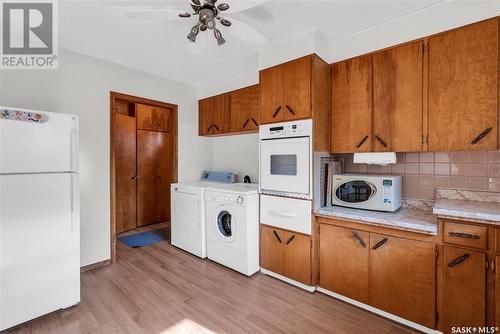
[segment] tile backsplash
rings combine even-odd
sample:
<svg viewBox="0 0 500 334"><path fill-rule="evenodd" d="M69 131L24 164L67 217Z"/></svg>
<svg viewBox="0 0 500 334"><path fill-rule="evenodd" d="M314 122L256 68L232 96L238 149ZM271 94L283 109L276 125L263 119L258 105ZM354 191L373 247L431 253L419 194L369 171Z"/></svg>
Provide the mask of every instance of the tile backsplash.
<svg viewBox="0 0 500 334"><path fill-rule="evenodd" d="M403 175L403 197L408 198L430 200L435 199L435 188L446 188L500 192L500 150L495 151L470 151L403 153L397 153L397 163L386 166L359 164L353 164L353 154L343 154L345 173Z"/></svg>

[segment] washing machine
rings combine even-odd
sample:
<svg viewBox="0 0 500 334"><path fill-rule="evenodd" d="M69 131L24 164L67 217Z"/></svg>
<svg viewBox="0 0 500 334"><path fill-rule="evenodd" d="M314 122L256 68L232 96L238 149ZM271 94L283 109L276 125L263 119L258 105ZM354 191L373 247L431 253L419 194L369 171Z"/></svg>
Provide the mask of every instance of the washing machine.
<svg viewBox="0 0 500 334"><path fill-rule="evenodd" d="M209 187L219 185L223 182L229 183L237 181L237 174L230 172L203 172L202 176L200 181L193 181L171 184L171 244L201 258L206 258L206 235L205 212L205 192Z"/></svg>
<svg viewBox="0 0 500 334"><path fill-rule="evenodd" d="M207 257L212 260L245 275L250 276L259 270L259 205L258 184L228 184L226 185L214 186L206 189L205 196L207 233Z"/></svg>

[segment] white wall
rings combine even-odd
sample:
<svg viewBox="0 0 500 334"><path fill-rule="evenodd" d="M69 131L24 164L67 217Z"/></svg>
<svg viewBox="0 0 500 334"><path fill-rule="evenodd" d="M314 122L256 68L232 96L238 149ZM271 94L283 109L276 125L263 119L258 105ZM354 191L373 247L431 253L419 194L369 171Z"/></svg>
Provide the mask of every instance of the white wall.
<svg viewBox="0 0 500 334"><path fill-rule="evenodd" d="M237 135L213 138L212 157L212 170L219 171L234 171L238 173L240 181L243 182L243 178L246 174L250 176L252 183L258 183L258 152L259 148L258 143L258 134L245 134L243 135Z"/></svg>
<svg viewBox="0 0 500 334"><path fill-rule="evenodd" d="M211 168L212 151L210 139L197 137L197 98L195 89L191 86L71 52L60 50L59 70L9 70L0 72L0 104L4 105L65 113L73 113L80 116L81 220L81 265L83 266L105 260L110 258L110 159L109 90L171 103L178 105L179 119L179 159L178 168L180 181L198 179L202 170Z"/></svg>

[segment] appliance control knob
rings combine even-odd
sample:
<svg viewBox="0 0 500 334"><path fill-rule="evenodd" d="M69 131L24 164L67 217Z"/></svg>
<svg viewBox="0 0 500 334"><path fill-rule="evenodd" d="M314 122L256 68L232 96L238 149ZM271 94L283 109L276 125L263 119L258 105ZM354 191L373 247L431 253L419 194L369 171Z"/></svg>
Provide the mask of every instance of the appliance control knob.
<svg viewBox="0 0 500 334"><path fill-rule="evenodd" d="M238 196L236 200L236 203L240 205L243 204L244 198L242 196Z"/></svg>

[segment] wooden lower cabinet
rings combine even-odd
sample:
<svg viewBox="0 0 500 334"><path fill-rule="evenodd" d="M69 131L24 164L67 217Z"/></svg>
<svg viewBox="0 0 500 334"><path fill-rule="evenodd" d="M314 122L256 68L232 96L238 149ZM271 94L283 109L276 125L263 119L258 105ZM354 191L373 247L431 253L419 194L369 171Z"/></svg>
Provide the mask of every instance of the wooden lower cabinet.
<svg viewBox="0 0 500 334"><path fill-rule="evenodd" d="M495 323L496 327L500 327L500 270L497 268L500 262L500 256L496 256L495 259Z"/></svg>
<svg viewBox="0 0 500 334"><path fill-rule="evenodd" d="M369 233L367 232L323 224L320 224L320 252L319 256L320 266L320 281L319 285L323 288L364 303L369 305Z"/></svg>
<svg viewBox="0 0 500 334"><path fill-rule="evenodd" d="M481 252L456 247L444 246L443 264L444 268L443 291L443 306L444 310L443 319L443 333L452 333L452 327L470 327L485 326L486 288L486 254Z"/></svg>
<svg viewBox="0 0 500 334"><path fill-rule="evenodd" d="M435 261L436 247L434 243L407 239L371 233L370 238L370 305L433 329L435 322L435 288L436 266Z"/></svg>
<svg viewBox="0 0 500 334"><path fill-rule="evenodd" d="M304 235L299 233L288 231L265 225L261 225L261 240L260 238L261 256L260 263L262 268L287 277L291 279L307 285L311 285L311 240L310 236Z"/></svg>

